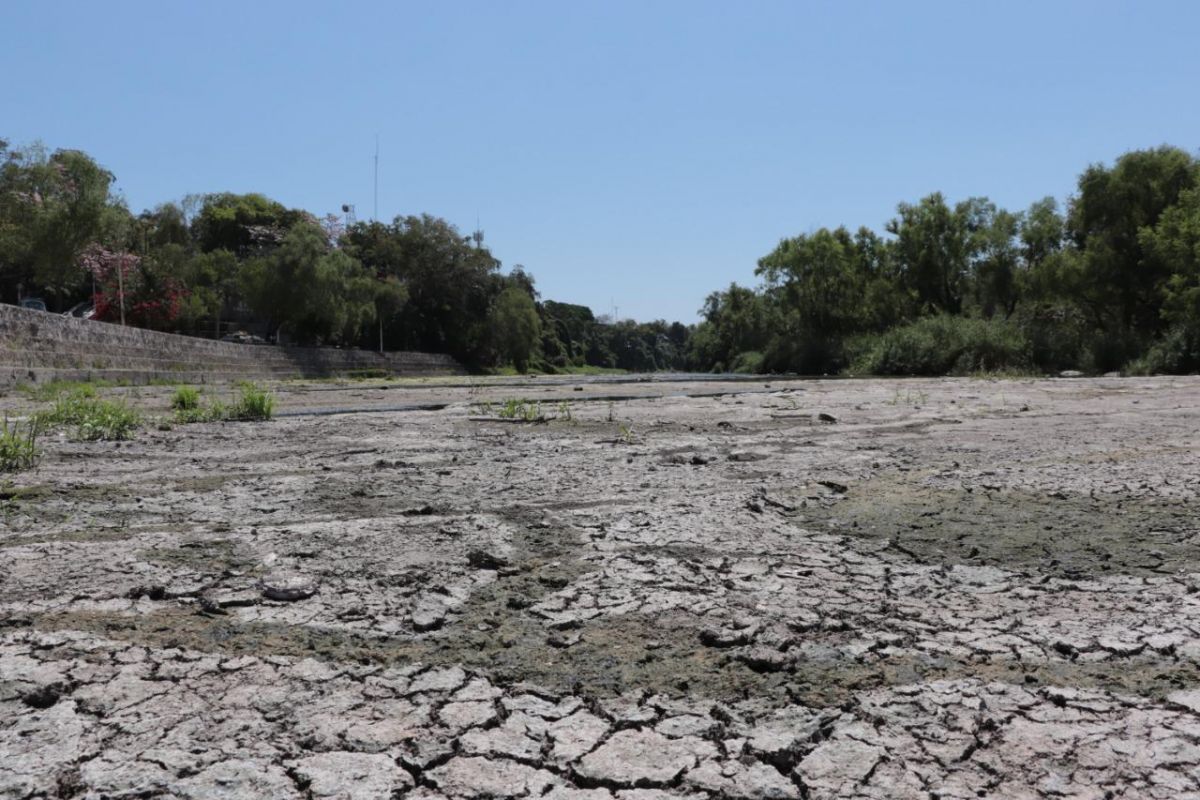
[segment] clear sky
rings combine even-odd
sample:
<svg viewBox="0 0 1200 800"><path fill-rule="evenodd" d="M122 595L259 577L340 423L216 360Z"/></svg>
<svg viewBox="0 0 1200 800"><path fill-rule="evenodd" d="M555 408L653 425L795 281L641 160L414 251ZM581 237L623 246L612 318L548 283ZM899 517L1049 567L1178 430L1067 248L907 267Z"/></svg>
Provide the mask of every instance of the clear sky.
<svg viewBox="0 0 1200 800"><path fill-rule="evenodd" d="M425 212L445 217L469 234L478 221L505 268L520 263L533 273L544 297L587 304L602 314L615 302L622 317L694 320L706 294L733 281L754 285L754 263L783 237L838 224L882 228L897 204L940 189L952 200L985 194L1006 208L1022 208L1047 193L1065 199L1085 165L1167 142L1196 152L1200 139L1200 8L1197 2L732 2L683 1L435 2L94 2L6 0L0 8L0 139L86 150L117 176L117 186L135 212L196 191L258 191L322 215L353 202L361 220L372 216L372 159L379 134L379 217Z"/></svg>

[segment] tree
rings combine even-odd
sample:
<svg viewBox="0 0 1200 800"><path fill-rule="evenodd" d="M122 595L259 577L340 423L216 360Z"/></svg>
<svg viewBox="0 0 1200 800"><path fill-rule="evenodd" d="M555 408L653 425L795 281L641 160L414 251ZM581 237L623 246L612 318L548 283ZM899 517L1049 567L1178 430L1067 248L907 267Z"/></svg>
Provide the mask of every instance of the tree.
<svg viewBox="0 0 1200 800"><path fill-rule="evenodd" d="M384 335L385 327L392 322L408 302L408 289L396 276L378 275L374 288L374 298L376 318L379 326L378 346L380 351L384 351Z"/></svg>
<svg viewBox="0 0 1200 800"><path fill-rule="evenodd" d="M503 357L512 362L518 372L526 371L541 334L540 320L533 300L522 286L513 285L503 290L497 298L492 318L497 346Z"/></svg>
<svg viewBox="0 0 1200 800"><path fill-rule="evenodd" d="M229 251L240 257L246 257L281 244L284 238L299 222L316 222L308 212L288 209L278 202L258 193L239 194L231 193L218 193L204 196L202 207L192 223L192 234L199 248L205 252L221 249Z"/></svg>
<svg viewBox="0 0 1200 800"><path fill-rule="evenodd" d="M1164 211L1155 226L1143 228L1139 235L1139 243L1151 268L1155 273L1169 276L1162 286L1162 318L1169 323L1191 327L1200 332L1200 189L1192 189L1182 193L1177 204Z"/></svg>
<svg viewBox="0 0 1200 800"><path fill-rule="evenodd" d="M1162 286L1170 279L1166 261L1146 258L1143 231L1156 227L1162 215L1200 181L1200 164L1183 150L1166 146L1148 150L1134 151L1121 156L1112 168L1093 164L1078 179L1078 193L1070 207L1066 231L1080 254L1077 273L1071 282L1081 301L1089 305L1106 326L1128 331L1155 332L1162 326Z"/></svg>
<svg viewBox="0 0 1200 800"><path fill-rule="evenodd" d="M898 216L888 223L887 230L896 237L895 248L903 284L914 293L923 312L941 312L956 314L961 313L969 268L971 245L967 219L973 207L973 201L965 201L952 210L938 191L922 199L916 204L901 203L897 209Z"/></svg>
<svg viewBox="0 0 1200 800"><path fill-rule="evenodd" d="M487 365L495 355L490 317L495 299L506 285L498 272L500 264L480 242L462 235L455 226L440 218L424 215L397 218L390 224L372 222L353 225L341 239L343 251L362 262L371 273L398 278L408 289L408 302L392 329L394 339L402 348L447 353L470 365Z"/></svg>
<svg viewBox="0 0 1200 800"><path fill-rule="evenodd" d="M249 260L242 270L241 287L251 307L269 321L271 330L276 331L285 326L289 335L301 342L354 341L361 335L363 328L375 320L376 281L362 265L343 251L329 249L324 233L318 226L300 221L287 233L278 248L268 255Z"/></svg>
<svg viewBox="0 0 1200 800"><path fill-rule="evenodd" d="M706 365L708 369L726 370L732 368L739 355L746 352L760 352L764 350L777 330L777 318L772 307L763 296L750 289L733 283L724 291L710 293L700 313L705 319L697 328L691 343L689 359L693 364Z"/></svg>
<svg viewBox="0 0 1200 800"><path fill-rule="evenodd" d="M989 319L999 312L1007 319L1013 314L1021 297L1022 279L1021 251L1018 238L1021 222L1021 216L1006 211L985 200L971 201L967 215L971 239L968 249L970 256L970 279L975 307L982 316Z"/></svg>
<svg viewBox="0 0 1200 800"><path fill-rule="evenodd" d="M37 288L63 300L80 291L87 275L79 268L79 258L87 246L112 237L106 234L129 212L109 199L109 190L113 176L82 151L60 149L49 156L39 144L23 149L10 149L6 143L0 141L0 265L6 290L15 294L17 284Z"/></svg>

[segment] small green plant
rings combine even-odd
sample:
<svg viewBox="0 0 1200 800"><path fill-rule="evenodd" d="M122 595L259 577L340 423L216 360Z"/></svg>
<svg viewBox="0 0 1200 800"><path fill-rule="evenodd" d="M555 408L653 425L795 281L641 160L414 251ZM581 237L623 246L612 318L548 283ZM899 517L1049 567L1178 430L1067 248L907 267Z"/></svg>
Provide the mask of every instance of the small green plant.
<svg viewBox="0 0 1200 800"><path fill-rule="evenodd" d="M544 420L540 402L531 403L519 398L508 398L496 413L500 418L531 422Z"/></svg>
<svg viewBox="0 0 1200 800"><path fill-rule="evenodd" d="M141 423L140 414L134 409L122 403L106 401L95 401L92 407L76 427L74 438L81 441L121 441L131 439L134 432Z"/></svg>
<svg viewBox="0 0 1200 800"><path fill-rule="evenodd" d="M573 417L571 407L569 402L564 400L558 403L556 418L565 420L567 422L573 422Z"/></svg>
<svg viewBox="0 0 1200 800"><path fill-rule="evenodd" d="M35 418L22 426L15 422L11 424L6 416L0 426L0 472L14 472L32 467L36 462L40 454L37 448L37 440L40 426Z"/></svg>
<svg viewBox="0 0 1200 800"><path fill-rule="evenodd" d="M96 384L91 382L83 382L55 380L40 384L23 384L18 388L25 393L33 400L41 402L47 402L54 401L64 395L73 395L90 398L96 395Z"/></svg>
<svg viewBox="0 0 1200 800"><path fill-rule="evenodd" d="M200 405L200 391L194 387L188 386L179 386L173 394L171 401L171 409L178 411L188 411L198 409Z"/></svg>
<svg viewBox="0 0 1200 800"><path fill-rule="evenodd" d="M182 424L219 421L264 421L273 418L275 399L272 393L253 383L246 382L239 384L240 395L231 405L214 398L205 408L200 405L198 396L195 405L189 408L176 407L175 422Z"/></svg>
<svg viewBox="0 0 1200 800"><path fill-rule="evenodd" d="M130 439L141 423L141 414L123 402L96 399L94 387L83 385L75 388L65 395L60 395L51 409L37 413L34 417L35 423L38 427L74 426L72 438L79 441L117 441Z"/></svg>
<svg viewBox="0 0 1200 800"><path fill-rule="evenodd" d="M253 383L247 382L240 384L240 397L237 403L232 408L232 419L245 420L270 420L273 415L275 400L272 393Z"/></svg>
<svg viewBox="0 0 1200 800"><path fill-rule="evenodd" d="M633 427L624 423L619 423L618 427L619 429L621 443L628 444L634 443L635 431Z"/></svg>
<svg viewBox="0 0 1200 800"><path fill-rule="evenodd" d="M524 402L515 398L511 398L504 401L497 414L500 418L509 419L515 419L519 414L523 414L524 408Z"/></svg>

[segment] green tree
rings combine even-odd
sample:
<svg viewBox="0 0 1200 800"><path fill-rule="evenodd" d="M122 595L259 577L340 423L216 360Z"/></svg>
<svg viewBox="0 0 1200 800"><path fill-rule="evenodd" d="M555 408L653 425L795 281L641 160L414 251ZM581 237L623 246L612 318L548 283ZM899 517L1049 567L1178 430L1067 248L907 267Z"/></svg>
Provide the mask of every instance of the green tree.
<svg viewBox="0 0 1200 800"><path fill-rule="evenodd" d="M689 361L699 369L731 370L742 353L764 351L778 329L776 311L762 294L733 283L724 291L710 293L700 311L705 320L696 328L689 349Z"/></svg>
<svg viewBox="0 0 1200 800"><path fill-rule="evenodd" d="M490 315L496 297L506 284L498 272L500 265L479 239L463 236L455 226L440 218L424 215L397 218L390 224L375 222L355 224L342 236L342 246L347 254L359 260L374 274L397 277L407 287L408 301L392 329L394 340L404 349L449 353L467 364L487 365L494 356Z"/></svg>
<svg viewBox="0 0 1200 800"><path fill-rule="evenodd" d="M1158 225L1160 217L1200 180L1200 164L1185 151L1167 146L1124 154L1111 168L1093 164L1079 177L1077 194L1068 213L1067 232L1079 254L1074 273L1064 273L1062 279L1105 326L1132 332L1153 332L1162 328L1162 286L1170 279L1169 264L1161 259L1146 258L1143 232Z"/></svg>
<svg viewBox="0 0 1200 800"><path fill-rule="evenodd" d="M281 204L261 194L216 193L204 196L201 208L191 225L193 237L198 247L205 252L221 249L229 251L240 257L246 257L280 245L288 233L300 222L316 223L314 218L306 212L286 208Z"/></svg>
<svg viewBox="0 0 1200 800"><path fill-rule="evenodd" d="M972 292L975 307L983 317L989 319L998 313L1007 318L1013 314L1022 295L1024 272L1019 236L1022 216L998 208L988 201L975 200L968 215L971 240L969 249Z"/></svg>
<svg viewBox="0 0 1200 800"><path fill-rule="evenodd" d="M1166 210L1153 228L1143 228L1139 235L1139 242L1154 273L1168 275L1162 287L1162 318L1170 324L1200 331L1200 189L1192 189L1182 193L1177 204Z"/></svg>
<svg viewBox="0 0 1200 800"><path fill-rule="evenodd" d="M376 281L360 263L343 251L330 249L323 231L314 225L302 222L295 225L284 237L279 247L270 254L247 261L241 272L241 286L247 300L255 311L270 321L270 329L277 332L282 328L295 340L307 343L355 341L375 318Z"/></svg>
<svg viewBox="0 0 1200 800"><path fill-rule="evenodd" d="M518 372L526 372L541 335L540 322L535 304L525 288L519 285L513 285L503 290L499 295L492 313L495 340L502 356L512 362Z"/></svg>
<svg viewBox="0 0 1200 800"><path fill-rule="evenodd" d="M113 176L82 151L60 150L48 155L42 146L12 149L0 140L0 270L7 292L15 293L16 284L48 293L64 301L79 293L85 285L86 273L79 267L79 260L85 248L94 243L112 239L111 230L119 225L127 213L122 206L110 200L109 191Z"/></svg>
<svg viewBox="0 0 1200 800"><path fill-rule="evenodd" d="M969 200L951 210L940 191L923 198L916 204L901 203L897 209L898 216L888 223L887 230L896 237L895 250L903 284L913 292L923 312L941 312L958 315L962 310L968 280L972 243L967 221L974 204Z"/></svg>

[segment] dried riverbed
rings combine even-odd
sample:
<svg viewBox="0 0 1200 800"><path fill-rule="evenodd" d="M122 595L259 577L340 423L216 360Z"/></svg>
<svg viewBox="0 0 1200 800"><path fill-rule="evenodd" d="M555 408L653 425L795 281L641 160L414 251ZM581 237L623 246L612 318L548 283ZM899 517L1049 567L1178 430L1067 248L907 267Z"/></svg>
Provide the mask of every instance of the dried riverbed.
<svg viewBox="0 0 1200 800"><path fill-rule="evenodd" d="M726 798L1200 797L1200 407L1200 379L848 381L718 380L576 379L438 380L380 384L278 384L278 420L143 429L132 443L47 442L43 463L0 487L0 797L551 798L555 800ZM165 418L170 389L104 389ZM538 402L546 422L516 422L496 414L510 397ZM20 415L38 404L19 392L0 399L0 410Z"/></svg>

